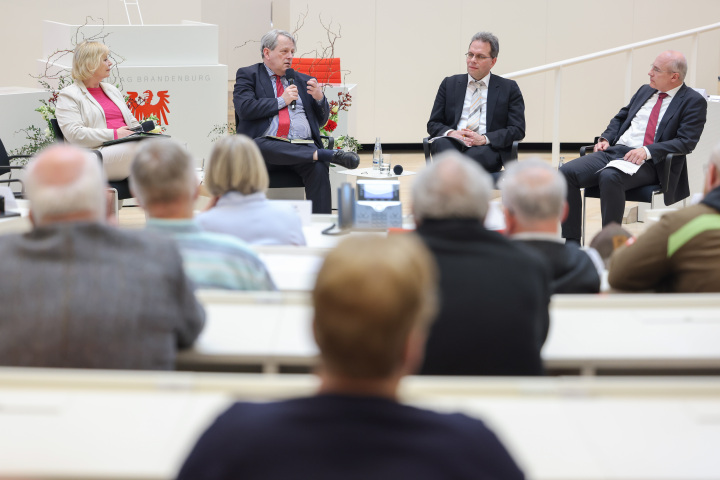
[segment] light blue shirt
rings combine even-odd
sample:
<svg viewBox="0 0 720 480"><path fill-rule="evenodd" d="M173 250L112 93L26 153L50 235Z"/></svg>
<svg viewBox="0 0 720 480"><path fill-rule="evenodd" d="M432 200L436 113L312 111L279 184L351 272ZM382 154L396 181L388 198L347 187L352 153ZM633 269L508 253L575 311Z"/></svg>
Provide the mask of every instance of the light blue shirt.
<svg viewBox="0 0 720 480"><path fill-rule="evenodd" d="M312 133L305 111L301 95L297 99L295 111L288 109L290 118L290 128L288 136L289 139L312 139ZM286 107L284 99L278 96L277 92L276 75L265 64L264 66L270 77L272 87L278 103L278 111ZM277 136L279 121L279 115L275 115L271 120L270 124L263 136ZM284 88L287 88L288 84L286 76L279 77ZM326 100L324 97L318 104Z"/></svg>
<svg viewBox="0 0 720 480"><path fill-rule="evenodd" d="M232 235L252 245L306 245L300 218L292 208L270 202L263 191L244 196L241 192L231 191L221 197L215 207L199 214L196 219L204 230Z"/></svg>
<svg viewBox="0 0 720 480"><path fill-rule="evenodd" d="M177 242L183 261L183 266L186 274L197 288L207 288L237 290L277 290L264 264L253 250L245 243L232 236L204 231L195 220L148 218L146 225L147 229L172 236Z"/></svg>

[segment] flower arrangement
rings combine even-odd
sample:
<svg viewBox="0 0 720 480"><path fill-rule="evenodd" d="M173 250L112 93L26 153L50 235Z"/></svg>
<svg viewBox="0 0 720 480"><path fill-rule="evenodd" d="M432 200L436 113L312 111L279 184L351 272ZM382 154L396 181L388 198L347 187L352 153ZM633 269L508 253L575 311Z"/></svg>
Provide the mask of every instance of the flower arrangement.
<svg viewBox="0 0 720 480"><path fill-rule="evenodd" d="M338 92L338 101L333 100L329 102L330 110L330 115L325 125L320 130L321 135L330 136L337 127L338 116L340 111L348 111L352 103L352 95L348 92ZM352 136L343 135L336 140L335 145L335 149L357 152L362 146Z"/></svg>
<svg viewBox="0 0 720 480"><path fill-rule="evenodd" d="M31 155L50 145L56 140L54 132L52 128L51 119L55 119L55 110L59 91L72 82L67 74L58 77L58 85L55 89L47 82L43 80L39 80L40 85L47 90L50 96L47 100L41 99L41 106L34 110L39 112L42 116L48 127L44 130L33 125L19 131L25 132L25 138L28 142L21 147L10 152L11 155ZM14 160L19 165L27 164L28 158L23 158Z"/></svg>

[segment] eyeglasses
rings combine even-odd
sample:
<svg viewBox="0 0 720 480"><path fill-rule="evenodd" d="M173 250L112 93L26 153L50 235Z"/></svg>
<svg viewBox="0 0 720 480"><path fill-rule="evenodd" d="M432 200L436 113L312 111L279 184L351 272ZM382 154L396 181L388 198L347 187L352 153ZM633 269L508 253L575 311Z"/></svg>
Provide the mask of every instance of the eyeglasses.
<svg viewBox="0 0 720 480"><path fill-rule="evenodd" d="M468 60L472 60L474 58L480 61L492 58L492 57L479 54L476 55L470 52L469 52L465 54L465 56Z"/></svg>
<svg viewBox="0 0 720 480"><path fill-rule="evenodd" d="M654 73L667 73L671 74L676 72L668 71L663 71L661 70L653 64L651 64L651 68Z"/></svg>

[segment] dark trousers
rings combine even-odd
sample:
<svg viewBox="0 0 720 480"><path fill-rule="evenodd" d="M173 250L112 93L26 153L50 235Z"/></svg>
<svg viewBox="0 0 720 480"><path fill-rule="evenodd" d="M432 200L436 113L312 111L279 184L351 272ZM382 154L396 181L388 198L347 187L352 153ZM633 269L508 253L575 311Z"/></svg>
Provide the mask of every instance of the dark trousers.
<svg viewBox="0 0 720 480"><path fill-rule="evenodd" d="M331 213L331 193L329 177L329 162L332 157L332 151L320 149L314 144L297 144L264 138L258 138L254 140L264 157L269 174L272 175L273 171L284 170L292 170L301 177L305 188L306 198L312 201L312 213ZM313 153L318 150L318 161L313 161Z"/></svg>
<svg viewBox="0 0 720 480"><path fill-rule="evenodd" d="M658 177L651 160L644 163L634 175L629 175L614 168L608 168L599 172L609 161L623 157L632 148L621 145L615 145L602 152L591 153L567 163L560 168L566 179L568 188L567 193L567 200L569 209L567 219L562 225L562 237L578 240L582 237L582 201L580 189L599 185L600 192L602 223L603 227L612 222L622 223L625 205L625 191L639 187L658 183Z"/></svg>
<svg viewBox="0 0 720 480"><path fill-rule="evenodd" d="M449 150L459 151L476 161L480 165L489 173L498 172L502 169L503 165L501 157L499 152L488 145L468 147L461 143L449 138L439 138L430 145L431 151L431 155L435 155L441 152Z"/></svg>

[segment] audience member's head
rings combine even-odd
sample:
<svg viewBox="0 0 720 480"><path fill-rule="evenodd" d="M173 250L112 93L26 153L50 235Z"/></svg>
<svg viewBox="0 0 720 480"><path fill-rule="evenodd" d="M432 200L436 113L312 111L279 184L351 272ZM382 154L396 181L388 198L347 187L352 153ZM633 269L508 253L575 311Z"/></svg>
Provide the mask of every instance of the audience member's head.
<svg viewBox="0 0 720 480"><path fill-rule="evenodd" d="M616 222L611 222L602 229L591 241L590 247L598 252L606 268L608 267L610 257L615 250L621 246L625 245L628 240L632 237L631 233L624 229L621 225Z"/></svg>
<svg viewBox="0 0 720 480"><path fill-rule="evenodd" d="M228 192L233 191L248 195L258 192L265 192L270 184L266 165L259 149L252 139L244 135L233 135L224 137L217 141L212 151L208 165L206 166L204 184L213 197L220 197Z"/></svg>
<svg viewBox="0 0 720 480"><path fill-rule="evenodd" d="M401 376L417 368L421 360L426 330L435 313L436 303L436 270L430 254L413 234L397 234L386 238L366 236L348 238L328 254L318 275L313 293L315 337L321 353L324 381L341 379L348 382L399 380Z"/></svg>
<svg viewBox="0 0 720 480"><path fill-rule="evenodd" d="M476 219L482 223L487 215L493 184L490 175L478 164L457 152L446 152L436 157L436 161L419 173L413 185L412 195L413 201L413 212L417 225L426 220L439 219Z"/></svg>
<svg viewBox="0 0 720 480"><path fill-rule="evenodd" d="M719 186L720 186L720 142L713 149L709 159L705 178L704 193L706 195L712 190Z"/></svg>
<svg viewBox="0 0 720 480"><path fill-rule="evenodd" d="M513 162L507 166L501 182L502 198L505 210L507 234L514 234L524 232L557 232L560 224L567 214L567 205L566 200L567 186L564 176L548 164L538 159L530 159L520 162Z"/></svg>
<svg viewBox="0 0 720 480"><path fill-rule="evenodd" d="M44 150L27 165L25 183L26 191L31 207L31 218L35 225L74 221L104 222L106 213L105 186L106 182L101 165L96 156L69 145L55 145Z"/></svg>
<svg viewBox="0 0 720 480"><path fill-rule="evenodd" d="M143 207L150 216L156 218L191 218L193 213L193 205L198 193L198 179L195 173L193 160L184 147L172 139L152 139L143 141L137 152L131 168L130 185L133 193Z"/></svg>
<svg viewBox="0 0 720 480"><path fill-rule="evenodd" d="M72 63L71 75L73 79L83 82L91 78L103 62L103 58L110 54L110 50L106 45L100 42L94 41L84 41L75 47Z"/></svg>

